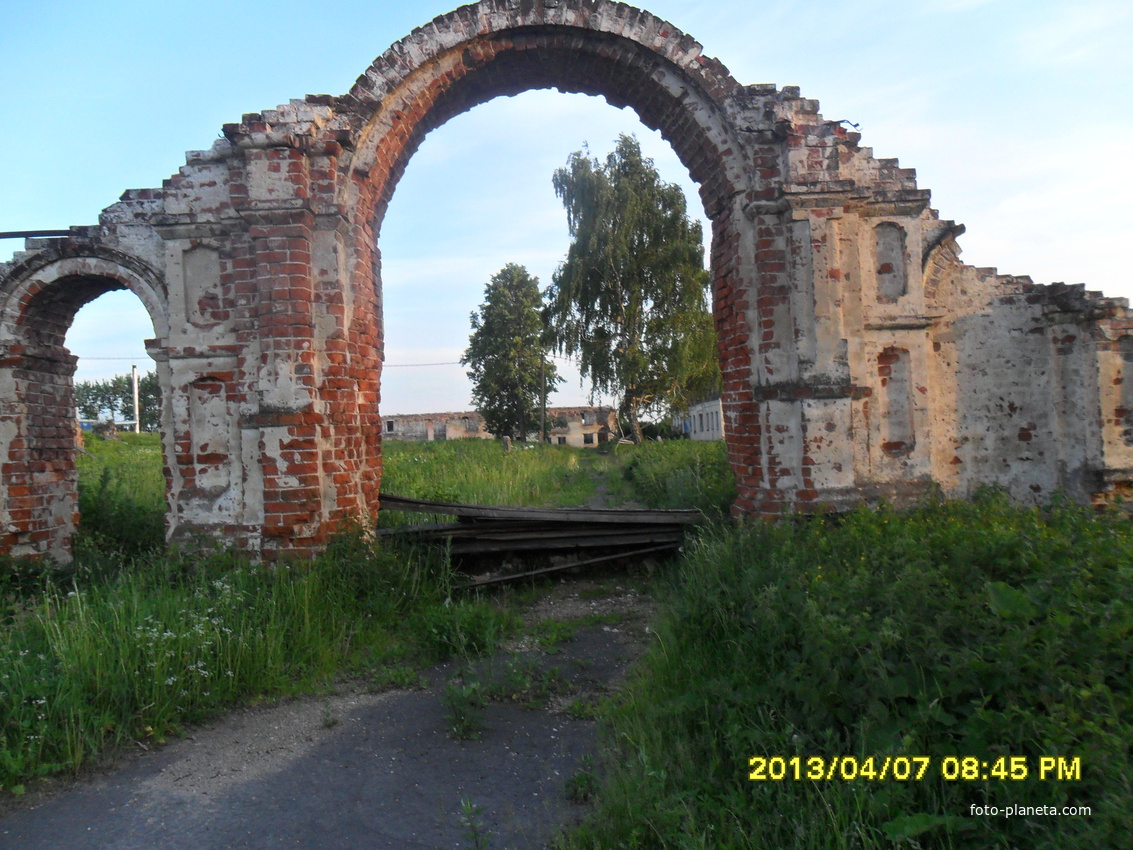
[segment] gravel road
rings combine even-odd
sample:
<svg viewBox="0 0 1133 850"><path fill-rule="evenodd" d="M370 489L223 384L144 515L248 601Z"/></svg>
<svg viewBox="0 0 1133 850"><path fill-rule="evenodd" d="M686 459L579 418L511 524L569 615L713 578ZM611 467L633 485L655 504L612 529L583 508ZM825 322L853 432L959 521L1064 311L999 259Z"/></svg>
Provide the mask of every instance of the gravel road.
<svg viewBox="0 0 1133 850"><path fill-rule="evenodd" d="M648 598L611 580L559 583L525 614L529 622L549 617L562 621L597 614L617 621L588 627L549 652L528 641L514 645L480 669L485 676L520 658L530 669L556 670L563 694L541 710L526 710L517 704L493 702L484 709L482 734L477 740L459 740L451 734L441 694L456 668L451 664L426 671L427 687L413 691L352 692L344 685L339 694L238 709L215 723L157 749L117 761L78 779L31 792L18 806L0 815L0 847L10 850L46 849L203 850L210 848L458 848L474 846L478 837L494 848L544 848L559 830L583 817L585 808L568 800L567 786L598 748L596 722L572 717L564 708L573 700L614 690L646 639L653 606Z"/></svg>

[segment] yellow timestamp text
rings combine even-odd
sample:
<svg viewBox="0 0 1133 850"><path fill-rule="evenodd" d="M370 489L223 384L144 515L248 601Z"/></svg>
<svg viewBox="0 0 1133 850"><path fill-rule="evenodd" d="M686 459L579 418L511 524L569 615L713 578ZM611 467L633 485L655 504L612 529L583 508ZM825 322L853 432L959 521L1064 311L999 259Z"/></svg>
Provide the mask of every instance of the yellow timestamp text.
<svg viewBox="0 0 1133 850"><path fill-rule="evenodd" d="M925 756L808 756L757 756L749 758L749 781L919 781L938 775L946 781L1025 781L1035 773L1040 781L1076 781L1081 779L1081 757L1045 756L1032 760L1025 756L1001 756L989 759L972 756L948 756L940 758Z"/></svg>

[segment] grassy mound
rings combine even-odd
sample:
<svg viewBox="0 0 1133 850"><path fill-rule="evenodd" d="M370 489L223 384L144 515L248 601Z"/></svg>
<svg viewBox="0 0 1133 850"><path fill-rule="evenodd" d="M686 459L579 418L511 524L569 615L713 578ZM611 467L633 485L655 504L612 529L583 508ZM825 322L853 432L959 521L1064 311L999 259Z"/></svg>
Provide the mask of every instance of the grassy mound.
<svg viewBox="0 0 1133 850"><path fill-rule="evenodd" d="M1063 505L1044 511L1013 507L1001 494L987 493L973 503L934 504L907 514L862 510L840 519L786 521L711 534L686 558L673 584L654 648L613 714L613 764L598 816L572 839L576 847L889 847L910 838L919 847L1085 848L1131 846L1133 714L1133 530L1127 520ZM858 778L807 779L808 757L853 756ZM929 758L921 781L879 777L885 759L900 756ZM1090 807L1090 816L1004 816L1007 806ZM784 778L749 781L751 757L785 759L770 770ZM1042 757L1062 758L1072 779L1039 776ZM1012 756L1027 767L1026 779L1011 780ZM973 806L997 806L1000 815L979 815Z"/></svg>

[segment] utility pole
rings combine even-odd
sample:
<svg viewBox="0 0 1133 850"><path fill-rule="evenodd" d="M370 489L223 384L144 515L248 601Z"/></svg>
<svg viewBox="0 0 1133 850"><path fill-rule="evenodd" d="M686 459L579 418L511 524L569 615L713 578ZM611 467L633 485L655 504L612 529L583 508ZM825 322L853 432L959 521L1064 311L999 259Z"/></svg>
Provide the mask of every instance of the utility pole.
<svg viewBox="0 0 1133 850"><path fill-rule="evenodd" d="M138 369L136 365L132 365L132 386L133 392L134 422L134 433L140 433L140 414Z"/></svg>
<svg viewBox="0 0 1133 850"><path fill-rule="evenodd" d="M540 444L544 444L546 441L545 419L546 415L546 395L545 372L545 355L540 351L540 372L541 394L540 431Z"/></svg>

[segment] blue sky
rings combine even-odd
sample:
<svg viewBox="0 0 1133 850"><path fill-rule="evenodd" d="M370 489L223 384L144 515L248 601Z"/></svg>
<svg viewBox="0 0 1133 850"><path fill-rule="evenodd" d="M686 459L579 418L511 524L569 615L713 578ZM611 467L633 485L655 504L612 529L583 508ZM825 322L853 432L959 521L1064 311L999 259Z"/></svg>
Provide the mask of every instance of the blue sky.
<svg viewBox="0 0 1133 850"><path fill-rule="evenodd" d="M824 117L860 123L864 144L915 169L941 215L966 224L964 261L1041 281L1083 282L1110 295L1133 297L1133 275L1125 255L1133 236L1126 205L1133 192L1126 148L1133 131L1133 5L1126 0L981 0L748 2L653 0L642 5L694 36L742 82L800 86L804 95L819 99ZM0 231L89 224L126 189L156 186L184 162L184 151L210 147L222 124L310 93L342 94L387 46L451 7L450 2L389 2L153 2L44 0L0 5L0 85L7 117L0 138ZM393 200L381 235L387 338L382 411L396 413L465 409L469 386L460 366L409 367L396 364L456 362L467 343L470 313L480 303L488 277L508 262L521 262L546 285L567 247L566 217L551 187L551 173L584 143L603 156L620 132L635 132L666 178L684 185L692 209L702 215L692 182L665 142L638 122L633 112L613 109L600 98L533 92L480 106L431 133L411 162ZM141 341L153 333L139 301L126 294L110 294L83 309L67 341L80 360L78 380L149 367ZM588 394L573 378L551 400L559 405L583 402ZM0 261L22 245L1 241Z"/></svg>

